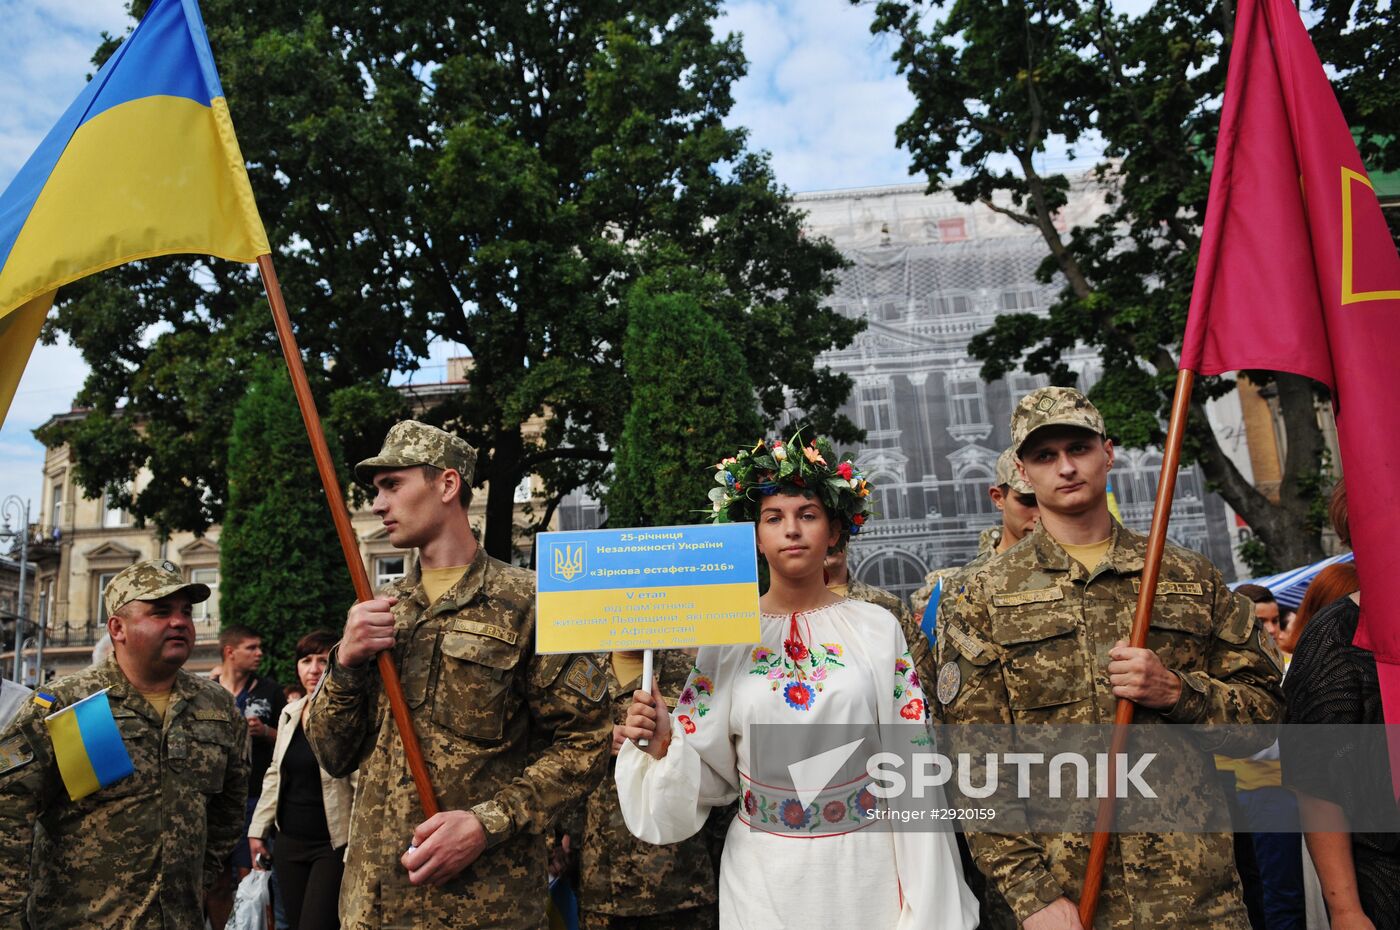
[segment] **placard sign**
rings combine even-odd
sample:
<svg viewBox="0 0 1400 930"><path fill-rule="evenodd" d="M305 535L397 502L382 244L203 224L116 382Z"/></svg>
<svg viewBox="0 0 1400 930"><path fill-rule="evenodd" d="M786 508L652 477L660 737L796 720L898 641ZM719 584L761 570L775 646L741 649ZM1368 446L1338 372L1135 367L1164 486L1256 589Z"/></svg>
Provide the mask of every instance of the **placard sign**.
<svg viewBox="0 0 1400 930"><path fill-rule="evenodd" d="M584 652L691 647L756 642L760 636L754 525L750 522L706 525L540 533L537 538L537 651L541 653Z"/></svg>

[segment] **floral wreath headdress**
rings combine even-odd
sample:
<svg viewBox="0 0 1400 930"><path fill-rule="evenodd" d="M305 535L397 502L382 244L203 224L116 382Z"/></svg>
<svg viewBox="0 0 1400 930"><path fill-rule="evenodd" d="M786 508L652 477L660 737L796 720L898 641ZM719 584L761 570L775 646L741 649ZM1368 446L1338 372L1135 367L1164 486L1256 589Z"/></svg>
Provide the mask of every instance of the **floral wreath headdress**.
<svg viewBox="0 0 1400 930"><path fill-rule="evenodd" d="M715 486L709 492L713 522L756 522L762 498L781 492L810 493L821 501L828 511L838 517L842 525L841 546L849 536L857 536L873 515L870 503L872 487L848 453L837 462L830 440L819 437L803 444L800 428L789 441L760 439L752 449L742 450L716 464Z"/></svg>

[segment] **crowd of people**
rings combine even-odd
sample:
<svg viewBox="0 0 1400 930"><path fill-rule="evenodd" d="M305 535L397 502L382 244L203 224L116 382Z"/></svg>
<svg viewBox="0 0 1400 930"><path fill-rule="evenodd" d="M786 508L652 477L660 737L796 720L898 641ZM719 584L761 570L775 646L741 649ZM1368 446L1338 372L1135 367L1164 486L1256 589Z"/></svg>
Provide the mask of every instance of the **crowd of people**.
<svg viewBox="0 0 1400 930"><path fill-rule="evenodd" d="M1146 648L1128 643L1147 541L1112 518L1106 492L1115 452L1098 410L1078 391L1047 387L1020 399L989 495L1002 516L969 565L933 571L910 603L850 577L845 546L874 519L870 480L821 438L762 442L716 464L710 494L715 520L752 522L766 574L757 643L657 651L653 681L644 683L642 653L546 655L534 651L534 575L484 553L467 518L476 452L457 436L412 420L394 425L379 454L355 466L395 547L417 552L408 574L349 610L342 629L311 630L295 645L296 681L285 687L265 676L261 636L249 627L226 626L212 677L184 670L194 644L193 607L211 593L168 561L139 562L118 575L104 593L111 653L32 696L2 692L15 717L0 732L0 928L225 926L238 885L253 871L273 871L274 907L268 925L283 928L746 928L1077 928L1090 836L1078 832L868 830L877 799L854 781L799 800L767 780L748 733L757 724L868 726L889 740L887 725L1042 724L1107 724L1120 698L1136 704L1135 725L1206 725L1199 749L1169 761L1176 786L1234 803L1244 832L1114 833L1109 848L1094 927L1400 928L1400 833L1349 832L1375 798L1346 787L1357 768L1388 787L1388 761L1363 748L1320 753L1272 725L1381 723L1375 658L1352 644L1361 599L1351 566L1334 565L1318 577L1292 617L1259 585L1232 590L1203 555L1167 546ZM133 772L76 799L67 791L45 717L103 690ZM376 663L390 649L440 811L425 817ZM1345 495L1338 489L1331 508L1339 537L1347 543Z"/></svg>

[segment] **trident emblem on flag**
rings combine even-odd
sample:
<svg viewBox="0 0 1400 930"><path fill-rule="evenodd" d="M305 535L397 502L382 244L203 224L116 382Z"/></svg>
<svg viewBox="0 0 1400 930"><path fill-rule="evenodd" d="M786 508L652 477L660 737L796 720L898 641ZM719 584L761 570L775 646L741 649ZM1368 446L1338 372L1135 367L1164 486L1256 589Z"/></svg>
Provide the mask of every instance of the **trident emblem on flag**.
<svg viewBox="0 0 1400 930"><path fill-rule="evenodd" d="M585 572L584 549L582 544L575 546L566 545L554 546L552 551L553 555L551 570L552 575L566 582L570 582Z"/></svg>

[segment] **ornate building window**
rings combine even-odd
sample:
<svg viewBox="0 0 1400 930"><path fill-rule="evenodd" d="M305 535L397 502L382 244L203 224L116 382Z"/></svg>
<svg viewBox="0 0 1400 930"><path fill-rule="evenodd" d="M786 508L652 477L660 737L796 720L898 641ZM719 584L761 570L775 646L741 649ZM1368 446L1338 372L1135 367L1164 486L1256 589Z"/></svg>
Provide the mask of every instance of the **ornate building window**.
<svg viewBox="0 0 1400 930"><path fill-rule="evenodd" d="M896 484L897 480L893 475L870 476L875 488L875 507L877 518L883 520L903 519L907 516L904 491Z"/></svg>
<svg viewBox="0 0 1400 930"><path fill-rule="evenodd" d="M1033 290L1026 288L1017 288L1002 291L1000 303L1003 311L1031 310L1036 306L1036 296Z"/></svg>
<svg viewBox="0 0 1400 930"><path fill-rule="evenodd" d="M956 374L949 377L945 384L949 410L949 434L961 441L981 440L991 434L991 425L988 419L985 386L977 376Z"/></svg>
<svg viewBox="0 0 1400 930"><path fill-rule="evenodd" d="M934 298L933 305L935 312L940 315L970 314L973 309L970 299L964 295L945 295Z"/></svg>
<svg viewBox="0 0 1400 930"><path fill-rule="evenodd" d="M887 380L868 382L860 385L859 389L861 426L868 431L881 432L895 429L895 421L891 387Z"/></svg>
<svg viewBox="0 0 1400 930"><path fill-rule="evenodd" d="M995 478L992 473L981 468L971 468L958 476L955 490L958 513L964 516L996 513L996 509L987 492Z"/></svg>
<svg viewBox="0 0 1400 930"><path fill-rule="evenodd" d="M375 558L374 563L376 589L400 578L405 574L405 556L382 556Z"/></svg>
<svg viewBox="0 0 1400 930"><path fill-rule="evenodd" d="M190 581L204 584L210 588L211 596L206 600L194 606L194 621L198 624L212 626L217 628L219 615L219 589L220 573L218 568L197 568L190 571Z"/></svg>
<svg viewBox="0 0 1400 930"><path fill-rule="evenodd" d="M923 584L927 569L913 557L901 551L891 550L861 561L856 570L856 576L859 580L891 592L904 601Z"/></svg>
<svg viewBox="0 0 1400 930"><path fill-rule="evenodd" d="M111 497L107 495L103 515L103 528L118 528L125 527L131 524L130 515L119 506L115 504Z"/></svg>
<svg viewBox="0 0 1400 930"><path fill-rule="evenodd" d="M60 529L62 521L63 509L64 483L61 478L52 487L51 524L50 529L55 531Z"/></svg>

